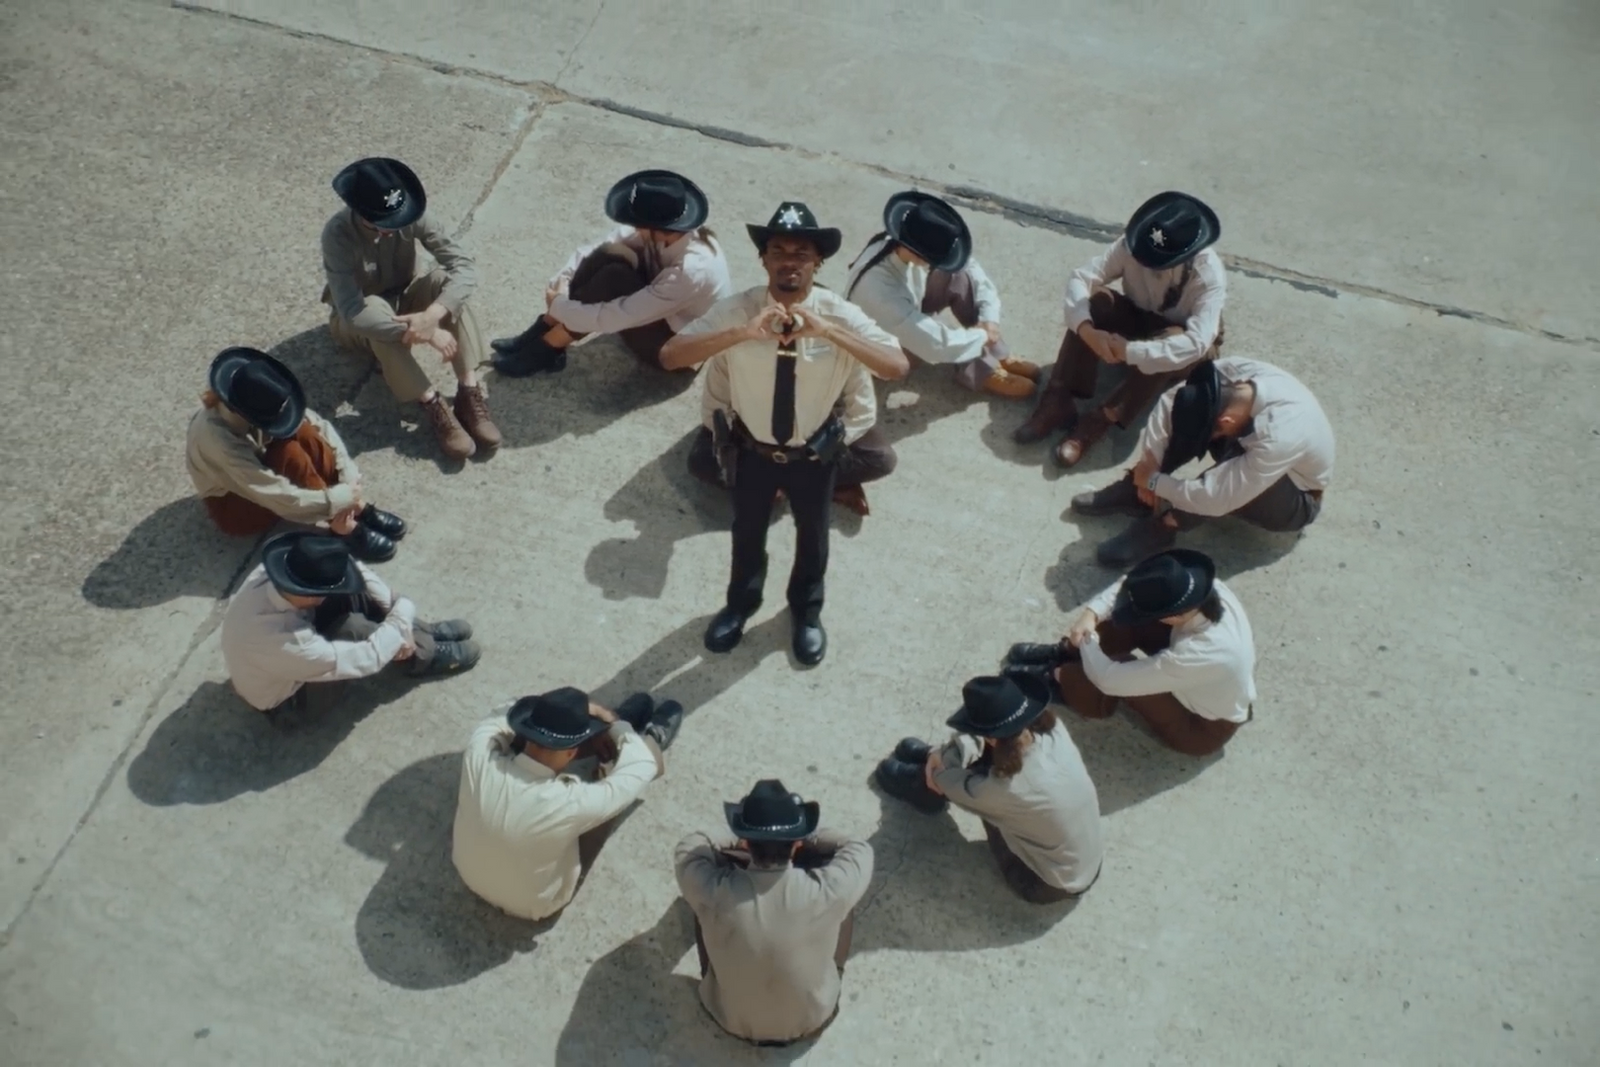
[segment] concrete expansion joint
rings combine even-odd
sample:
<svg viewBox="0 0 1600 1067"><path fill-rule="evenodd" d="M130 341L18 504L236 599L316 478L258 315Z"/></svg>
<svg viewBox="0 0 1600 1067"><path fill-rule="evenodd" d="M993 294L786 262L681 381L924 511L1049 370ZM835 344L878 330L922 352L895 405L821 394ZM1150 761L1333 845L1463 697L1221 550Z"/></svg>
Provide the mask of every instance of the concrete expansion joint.
<svg viewBox="0 0 1600 1067"><path fill-rule="evenodd" d="M569 53L554 81L513 79L491 71L439 62L416 54L388 50L326 34L292 29L272 22L203 7L187 0L171 0L172 7L190 13L247 23L298 38L318 40L353 48L391 60L428 68L443 75L465 77L536 96L530 119L518 133L515 147L499 165L462 226L463 233L474 211L484 202L544 109L553 104L573 103L747 147L796 153L804 158L839 163L938 194L968 208L1026 226L1043 228L1082 240L1106 243L1121 234L1124 223L1098 220L1055 207L1030 203L967 185L944 183L874 164L705 123L699 123L609 100L570 93L558 86L604 10L603 2ZM1482 312L1424 300L1361 283L1306 274L1257 259L1223 253L1222 258L1229 268L1249 277L1286 284L1298 290L1332 298L1345 294L1374 299L1562 343L1600 349L1600 337L1569 335Z"/></svg>

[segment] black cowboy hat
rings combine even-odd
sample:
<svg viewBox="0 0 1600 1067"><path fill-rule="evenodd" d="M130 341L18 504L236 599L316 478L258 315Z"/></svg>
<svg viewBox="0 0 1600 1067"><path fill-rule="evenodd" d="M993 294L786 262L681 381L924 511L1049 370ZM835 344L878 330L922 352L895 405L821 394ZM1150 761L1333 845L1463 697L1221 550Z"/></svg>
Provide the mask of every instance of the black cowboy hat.
<svg viewBox="0 0 1600 1067"><path fill-rule="evenodd" d="M610 219L625 225L678 232L692 231L703 225L708 217L709 209L707 196L691 181L672 171L655 169L636 172L618 181L606 195L605 212Z"/></svg>
<svg viewBox="0 0 1600 1067"><path fill-rule="evenodd" d="M798 794L790 793L778 779L759 780L747 796L738 803L724 803L725 815L729 828L745 841L797 841L811 836L817 828L820 817L820 803L803 801Z"/></svg>
<svg viewBox="0 0 1600 1067"><path fill-rule="evenodd" d="M980 676L967 681L962 690L963 703L961 708L947 720L947 725L960 732L983 737L1002 739L1018 735L1042 712L1049 702L1048 684L1040 674L1020 676Z"/></svg>
<svg viewBox="0 0 1600 1067"><path fill-rule="evenodd" d="M517 737L549 750L566 750L574 748L609 729L609 724L591 715L589 710L590 702L588 694L573 687L562 687L544 694L522 697L513 704L507 715L508 724Z"/></svg>
<svg viewBox="0 0 1600 1067"><path fill-rule="evenodd" d="M794 236L812 241L821 259L826 259L837 253L842 241L841 231L835 228L822 228L809 208L802 202L783 202L765 227L747 223L747 231L760 252L765 252L768 241L775 236Z"/></svg>
<svg viewBox="0 0 1600 1067"><path fill-rule="evenodd" d="M224 350L214 359L209 372L209 386L226 406L270 438L291 438L299 428L305 416L306 404L303 388L293 374L284 364L263 352L246 347L231 347Z"/></svg>
<svg viewBox="0 0 1600 1067"><path fill-rule="evenodd" d="M940 198L922 192L908 191L895 194L889 199L884 210L884 227L893 240L928 261L930 269L954 273L963 268L971 254L972 240L967 226L955 208Z"/></svg>
<svg viewBox="0 0 1600 1067"><path fill-rule="evenodd" d="M280 593L299 596L316 597L360 594L365 588L365 582L344 540L316 530L287 532L272 538L262 548L262 559L268 579Z"/></svg>
<svg viewBox="0 0 1600 1067"><path fill-rule="evenodd" d="M1215 425L1222 408L1222 389L1220 376L1214 361L1207 359L1195 365L1174 396L1167 446L1162 458L1161 471L1168 474L1203 454L1215 433Z"/></svg>
<svg viewBox="0 0 1600 1067"><path fill-rule="evenodd" d="M1134 258L1145 267L1155 270L1164 270L1187 261L1220 238L1220 223L1214 211L1201 201L1185 193L1169 191L1156 195L1139 207L1132 215L1125 231L1126 242Z"/></svg>
<svg viewBox="0 0 1600 1067"><path fill-rule="evenodd" d="M333 189L360 217L379 229L398 230L414 222L422 216L426 207L426 194L420 179L408 166L398 160L382 157L369 157L357 161L344 168L332 181Z"/></svg>
<svg viewBox="0 0 1600 1067"><path fill-rule="evenodd" d="M1112 608L1111 621L1120 626L1131 626L1157 619L1182 614L1199 606L1211 594L1215 576L1215 563L1204 553L1187 549L1171 549L1141 561L1125 576Z"/></svg>

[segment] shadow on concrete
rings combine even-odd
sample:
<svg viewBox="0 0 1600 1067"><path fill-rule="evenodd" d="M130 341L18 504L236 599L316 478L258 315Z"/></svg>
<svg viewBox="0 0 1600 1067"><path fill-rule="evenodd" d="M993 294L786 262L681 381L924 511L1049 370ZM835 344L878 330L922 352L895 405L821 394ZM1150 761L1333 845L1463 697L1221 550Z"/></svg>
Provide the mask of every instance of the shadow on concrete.
<svg viewBox="0 0 1600 1067"><path fill-rule="evenodd" d="M245 559L253 555L254 540L227 536L216 528L197 497L187 495L160 508L135 526L111 555L97 564L84 581L80 591L84 599L99 608L134 609L156 606L184 596L223 597Z"/></svg>
<svg viewBox="0 0 1600 1067"><path fill-rule="evenodd" d="M1010 401L964 388L955 381L951 368L926 365L914 361L911 376L898 382L876 382L879 393L878 422L891 442L896 443L923 433L934 423L978 404L987 404L990 421L984 432L985 438L998 421L1001 425L1000 435L1009 444L1009 433L1026 415L1019 415L1014 423L999 417L1006 407L1025 412L1032 409L1030 405L1020 401Z"/></svg>
<svg viewBox="0 0 1600 1067"><path fill-rule="evenodd" d="M869 839L875 858L874 880L857 912L852 955L881 950L944 952L973 951L1023 943L1041 937L1075 908L1076 900L1041 906L1022 901L1007 887L985 840L964 838L950 811L936 816L924 815L903 802L887 796L871 783L883 809L879 826Z"/></svg>
<svg viewBox="0 0 1600 1067"><path fill-rule="evenodd" d="M616 337L605 335L570 349L568 367L562 372L519 379L502 378L485 364L479 371L489 386L491 411L504 437L502 448L519 448L541 444L567 435L587 436L642 409L670 400L690 388L698 377L696 373L663 371L641 364Z"/></svg>
<svg viewBox="0 0 1600 1067"><path fill-rule="evenodd" d="M1143 722L1122 707L1111 719L1087 720L1058 704L1054 709L1078 746L1098 795L1103 818L1188 782L1225 757L1226 749L1207 757L1188 756L1167 748L1155 739Z"/></svg>
<svg viewBox="0 0 1600 1067"><path fill-rule="evenodd" d="M588 690L596 701L612 708L634 692L647 691L658 700L678 699L692 718L693 712L721 695L756 668L765 657L778 653L790 656L791 624L786 609L746 631L740 645L726 655L706 652L702 637L711 615L691 620L662 638L603 683Z"/></svg>
<svg viewBox="0 0 1600 1067"><path fill-rule="evenodd" d="M685 954L694 955L694 916L680 897L662 914L653 927L602 956L588 970L558 1041L555 1059L557 1067L585 1067L600 1063L760 1064L790 1063L810 1050L812 1041L779 1048L758 1048L723 1032L698 1003L698 977L672 974ZM699 969L691 957L690 967Z"/></svg>
<svg viewBox="0 0 1600 1067"><path fill-rule="evenodd" d="M411 690L417 682L397 672L386 672L372 678L307 686L306 707L263 714L247 706L226 683L207 681L156 727L145 746L130 762L127 772L128 788L144 803L156 806L220 803L245 793L266 791L317 767L367 715Z"/></svg>

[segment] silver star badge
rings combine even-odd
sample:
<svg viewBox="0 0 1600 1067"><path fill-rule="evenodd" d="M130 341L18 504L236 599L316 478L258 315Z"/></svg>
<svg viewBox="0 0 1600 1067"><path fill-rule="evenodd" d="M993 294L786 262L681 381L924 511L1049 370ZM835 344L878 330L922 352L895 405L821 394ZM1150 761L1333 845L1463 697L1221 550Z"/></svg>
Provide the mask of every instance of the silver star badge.
<svg viewBox="0 0 1600 1067"><path fill-rule="evenodd" d="M1150 238L1153 244L1157 247L1164 247L1165 243L1165 236L1163 231L1159 228L1153 228L1150 234Z"/></svg>
<svg viewBox="0 0 1600 1067"><path fill-rule="evenodd" d="M404 192L400 189L396 188L389 191L384 197L384 202L385 206L392 209L398 205L404 198Z"/></svg>
<svg viewBox="0 0 1600 1067"><path fill-rule="evenodd" d="M788 227L801 227L803 223L802 218L797 208L793 206L788 206L781 214L779 218L780 225Z"/></svg>

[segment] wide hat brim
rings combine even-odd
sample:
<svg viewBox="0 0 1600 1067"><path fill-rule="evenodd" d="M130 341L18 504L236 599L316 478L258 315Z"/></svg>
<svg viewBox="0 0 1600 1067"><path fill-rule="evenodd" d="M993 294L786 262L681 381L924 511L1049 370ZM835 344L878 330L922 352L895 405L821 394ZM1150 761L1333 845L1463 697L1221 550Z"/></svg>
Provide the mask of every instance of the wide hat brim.
<svg viewBox="0 0 1600 1067"><path fill-rule="evenodd" d="M1024 706L997 727L975 723L972 718L970 708L965 704L947 720L947 725L961 733L1004 739L1018 735L1043 712L1050 702L1049 686L1043 675L1030 673L1024 674L1011 675L1011 680L1024 696Z"/></svg>
<svg viewBox="0 0 1600 1067"><path fill-rule="evenodd" d="M1222 389L1220 376L1214 360L1203 360L1194 367L1176 394L1169 417L1169 433L1161 464L1162 473L1171 474L1184 465L1204 454L1214 435L1215 426L1222 409Z"/></svg>
<svg viewBox="0 0 1600 1067"><path fill-rule="evenodd" d="M800 824L787 827L754 827L744 821L741 803L724 803L725 815L728 826L737 836L747 841L796 841L805 839L815 833L820 821L820 802L812 801L800 804Z"/></svg>
<svg viewBox="0 0 1600 1067"><path fill-rule="evenodd" d="M705 194L695 183L675 172L658 169L651 169L633 173L618 181L606 194L605 211L608 218L623 225L688 233L704 225L709 216L709 201ZM684 187L687 199L684 214L670 223L640 220L634 215L630 201L633 186L638 180L663 177L678 180Z"/></svg>
<svg viewBox="0 0 1600 1067"><path fill-rule="evenodd" d="M1111 621L1116 625L1126 627L1184 613L1200 606L1213 590L1215 576L1215 563L1209 556L1195 550L1174 548L1141 561L1139 567L1160 556L1166 556L1175 560L1190 573L1191 580L1188 593L1172 605L1156 609L1144 610L1133 604L1126 580L1119 590L1111 612Z"/></svg>
<svg viewBox="0 0 1600 1067"><path fill-rule="evenodd" d="M771 238L777 236L796 237L812 241L816 247L820 258L826 260L838 252L842 243L842 234L839 229L823 227L815 228L776 228L762 225L746 224L748 234L758 249L764 249Z"/></svg>
<svg viewBox="0 0 1600 1067"><path fill-rule="evenodd" d="M326 587L311 586L300 581L291 573L287 565L288 557L298 541L307 537L328 537L328 533L318 530L293 531L276 536L263 546L262 559L268 579L280 593L298 596L321 597L340 595L353 595L364 590L365 582L353 558L349 560L344 574L338 582Z"/></svg>
<svg viewBox="0 0 1600 1067"><path fill-rule="evenodd" d="M406 194L401 204L391 211L375 215L363 211L352 199L359 168L366 160L357 161L342 169L331 182L337 194L355 213L377 228L387 230L398 230L420 219L426 210L426 193L420 179L411 168L399 160L387 158L383 161L394 170Z"/></svg>
<svg viewBox="0 0 1600 1067"><path fill-rule="evenodd" d="M306 401L303 388L294 374L280 361L260 351L243 347L233 347L222 351L214 360L209 371L209 387L226 406L235 411L232 384L239 371L252 362L263 362L282 374L290 384L290 401L271 425L256 425L259 430L273 438L287 438L293 436L305 417Z"/></svg>
<svg viewBox="0 0 1600 1067"><path fill-rule="evenodd" d="M925 250L906 240L903 234L903 225L907 216L921 204L931 201L946 203L939 198L927 193L908 191L893 195L885 206L883 218L884 227L892 239L928 261L930 269L953 273L962 269L970 258L973 240L964 219L951 207L951 213L959 229L959 236L942 259L936 260Z"/></svg>
<svg viewBox="0 0 1600 1067"><path fill-rule="evenodd" d="M1141 265L1153 270L1164 270L1191 258L1220 238L1221 228L1219 218L1209 206L1191 195L1169 190L1150 198L1133 213L1125 230L1126 239L1130 252ZM1195 239L1183 248L1151 250L1144 242L1138 241L1133 237L1146 228L1151 218L1175 203L1184 203L1198 215L1199 228Z"/></svg>
<svg viewBox="0 0 1600 1067"><path fill-rule="evenodd" d="M513 707L507 717L508 724L515 735L542 748L553 751L561 751L575 748L609 729L609 724L599 719L591 717L586 725L585 730L577 735L561 735L555 734L531 720L533 705L520 709Z"/></svg>

